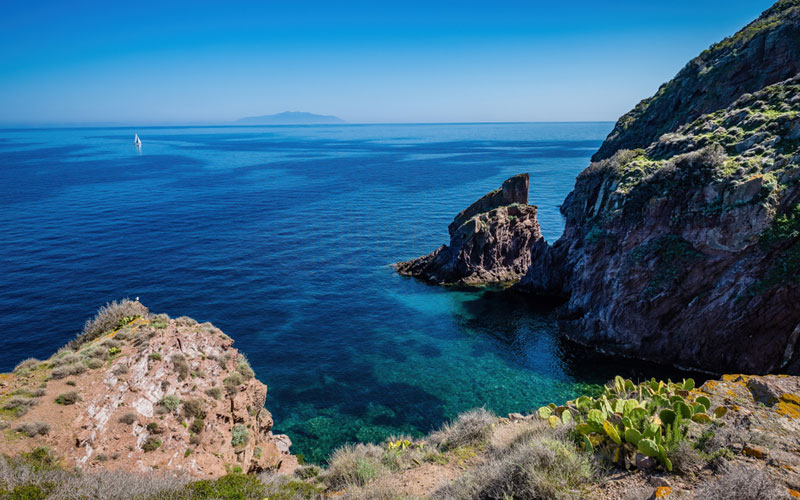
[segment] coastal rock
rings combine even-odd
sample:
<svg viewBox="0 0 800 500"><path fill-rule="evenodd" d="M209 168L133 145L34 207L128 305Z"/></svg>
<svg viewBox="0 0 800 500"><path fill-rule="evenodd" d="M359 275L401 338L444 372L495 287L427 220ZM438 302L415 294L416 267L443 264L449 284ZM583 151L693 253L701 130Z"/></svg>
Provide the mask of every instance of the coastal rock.
<svg viewBox="0 0 800 500"><path fill-rule="evenodd" d="M796 2L783 0L778 2L751 23L734 35L714 45L689 62L671 81L661 86L655 95L640 102L632 111L621 117L604 143L591 160L598 161L609 158L618 150L644 148L664 134L691 122L700 116L729 106L741 96L795 76L800 70L800 7Z"/></svg>
<svg viewBox="0 0 800 500"><path fill-rule="evenodd" d="M397 263L395 267L398 273L418 278L434 284L455 284L478 285L508 283L520 279L528 269L531 259L530 247L542 238L537 218L537 207L527 204L529 179L528 174L520 174L505 181L502 187L485 195L459 214L449 226L450 244L442 246L432 253L410 261Z"/></svg>
<svg viewBox="0 0 800 500"><path fill-rule="evenodd" d="M532 265L515 289L567 300L558 313L560 330L571 340L612 353L715 372L738 371L762 374L771 372L800 373L800 308L800 185L800 143L794 138L800 110L800 75L762 88L763 75L778 73L771 60L732 57L743 32L711 49L727 69L698 88L682 73L663 88L680 88L683 95L701 97L682 99L671 112L692 120L682 125L651 111L633 110L654 132L633 133L639 125L625 125L630 116L623 117L594 162L578 176L575 187L560 208L567 221L562 237L551 246L542 241L532 248ZM748 41L768 40L785 55L800 48L800 37L786 38L797 29L800 6L781 1L753 25L765 27ZM720 110L703 98L709 85L723 93L750 92L724 99L731 102ZM722 78L738 65L742 71L734 86ZM652 143L640 143L655 134L661 134ZM627 126L630 139L617 132ZM629 145L642 146L637 149L618 149ZM654 99L663 99L663 89Z"/></svg>
<svg viewBox="0 0 800 500"><path fill-rule="evenodd" d="M106 468L143 472L159 469L203 478L218 477L237 469L247 472L270 470L290 472L298 466L297 459L289 453L289 437L272 434L273 417L264 407L268 388L256 379L247 361L233 346L233 340L208 322L201 324L187 317L171 319L164 315L150 315L142 305L143 315L126 318L125 323L91 341L71 344L45 362L34 362L0 377L5 382L0 391L0 406L8 406L12 398L23 398L27 412L5 412L0 418L0 427L20 437L0 440L0 453L12 456L46 445L67 465L86 470ZM47 426L48 430L30 437L14 432L27 426ZM67 404L59 397L70 394Z"/></svg>

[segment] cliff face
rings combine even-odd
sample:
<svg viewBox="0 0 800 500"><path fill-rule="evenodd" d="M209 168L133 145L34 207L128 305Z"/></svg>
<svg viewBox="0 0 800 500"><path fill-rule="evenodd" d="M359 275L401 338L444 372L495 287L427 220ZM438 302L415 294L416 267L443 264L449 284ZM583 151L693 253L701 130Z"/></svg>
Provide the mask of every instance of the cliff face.
<svg viewBox="0 0 800 500"><path fill-rule="evenodd" d="M794 76L800 62L797 1L780 2L737 35L717 45L699 57L654 96L623 117L596 156L600 158L579 175L574 189L561 208L567 220L564 235L551 247L541 244L533 247L533 263L518 289L569 298L560 315L560 326L569 338L608 351L716 372L729 371L800 373L800 309L796 307L800 294L800 79ZM793 77L763 88L764 82Z"/></svg>
<svg viewBox="0 0 800 500"><path fill-rule="evenodd" d="M271 434L272 416L264 407L268 388L256 379L246 360L233 347L233 340L209 323L200 324L189 318L170 319L165 315L150 316L140 304L137 316L126 316L112 329L90 341L75 341L47 361L27 360L12 373L0 375L0 427L6 435L0 441L0 453L12 456L46 445L68 465L83 469L108 468L135 471L165 470L186 473L198 477L217 477L233 471L291 470L297 466L297 459L289 454L289 437Z"/></svg>
<svg viewBox="0 0 800 500"><path fill-rule="evenodd" d="M663 85L654 96L644 100L620 119L606 141L592 159L597 161L611 157L617 150L643 148L657 140L664 133L672 131L704 114L728 107L744 93L751 93L800 73L800 0L781 0L736 34L713 46L688 63L673 80Z"/></svg>
<svg viewBox="0 0 800 500"><path fill-rule="evenodd" d="M455 217L454 221L449 225L450 243L429 254L410 261L397 263L396 268L400 274L416 277L435 284L457 284L478 285L515 282L524 275L530 264L530 246L542 238L536 215L538 208L527 204L529 179L528 174L520 174L505 181L502 187L485 195Z"/></svg>

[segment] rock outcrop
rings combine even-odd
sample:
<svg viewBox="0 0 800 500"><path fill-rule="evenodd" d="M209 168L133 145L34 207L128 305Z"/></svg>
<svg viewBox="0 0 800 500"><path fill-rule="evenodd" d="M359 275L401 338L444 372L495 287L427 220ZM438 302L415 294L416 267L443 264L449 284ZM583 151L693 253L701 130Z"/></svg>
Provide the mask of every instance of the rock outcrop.
<svg viewBox="0 0 800 500"><path fill-rule="evenodd" d="M287 436L272 434L273 417L264 407L268 388L256 379L247 361L233 346L233 340L208 322L200 324L187 317L171 319L164 315L151 315L139 304L140 315L124 317L116 327L89 341L75 341L46 361L29 360L21 363L14 373L0 375L0 427L6 435L0 442L0 453L12 456L45 445L68 465L84 469L105 468L139 471L161 470L201 477L218 477L233 471L254 472L269 470L290 471L297 467L297 460L289 451L290 442Z"/></svg>
<svg viewBox="0 0 800 500"><path fill-rule="evenodd" d="M665 133L673 131L703 115L729 106L743 94L755 92L767 86L795 76L800 70L800 6L797 0L781 0L736 34L714 45L687 64L673 80L661 86L655 95L642 101L630 112L620 118L611 134L592 159L597 161L611 157L617 150L645 148Z"/></svg>
<svg viewBox="0 0 800 500"><path fill-rule="evenodd" d="M454 284L477 285L514 283L524 275L530 264L530 247L542 238L537 218L537 207L528 205L529 174L520 174L505 181L502 187L485 195L455 217L449 226L450 244L442 246L432 253L410 261L397 263L396 268L400 274L416 277L435 284Z"/></svg>
<svg viewBox="0 0 800 500"><path fill-rule="evenodd" d="M800 77L794 77L800 63L800 1L781 1L741 32L704 53L650 99L621 119L596 157L601 158L581 173L561 209L567 220L564 235L552 246L534 245L531 268L516 289L568 299L560 312L560 327L570 339L610 352L716 372L735 371L800 373L800 196Z"/></svg>

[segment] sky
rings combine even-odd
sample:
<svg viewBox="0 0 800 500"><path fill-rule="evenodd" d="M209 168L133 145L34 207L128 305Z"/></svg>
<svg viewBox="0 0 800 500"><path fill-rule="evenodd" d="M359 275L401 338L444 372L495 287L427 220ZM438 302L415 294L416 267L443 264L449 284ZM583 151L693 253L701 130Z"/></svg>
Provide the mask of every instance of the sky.
<svg viewBox="0 0 800 500"><path fill-rule="evenodd" d="M0 124L27 125L99 123L150 125L173 123L226 123L242 117L292 110L334 115L352 123L558 121L613 121L674 76L693 56L747 24L773 3L769 0L699 0L519 1L380 1L180 1L90 1L4 0L0 26Z"/></svg>

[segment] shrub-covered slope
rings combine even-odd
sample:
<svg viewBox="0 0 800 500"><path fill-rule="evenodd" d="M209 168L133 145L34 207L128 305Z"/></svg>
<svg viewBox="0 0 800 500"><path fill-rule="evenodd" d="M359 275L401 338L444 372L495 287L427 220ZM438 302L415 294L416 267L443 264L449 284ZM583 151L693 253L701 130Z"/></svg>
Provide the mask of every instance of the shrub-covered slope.
<svg viewBox="0 0 800 500"><path fill-rule="evenodd" d="M156 472L137 474L101 470L82 473L58 468L57 457L43 449L11 459L0 457L0 498L57 499L75 498L160 500L169 499L291 500L337 498L345 500L407 500L428 498L438 500L505 500L509 498L539 500L650 500L656 498L706 500L733 498L740 500L790 500L798 497L800 462L796 439L800 426L800 378L780 376L753 377L734 375L696 387L691 379L675 383L650 380L639 384L618 378L592 396L586 395L558 406L551 404L527 415L513 414L501 419L482 409L471 410L422 439L397 436L379 444L358 443L335 450L325 467L304 466L285 476L269 470L258 475L231 474L214 481L197 481Z"/></svg>
<svg viewBox="0 0 800 500"><path fill-rule="evenodd" d="M597 161L608 158L618 150L644 148L659 138L661 134L672 131L702 115L727 107L743 94L755 92L767 86L794 76L800 71L800 0L780 0L758 18L734 35L716 44L691 61L670 82L663 84L655 95L642 101L631 111L620 118L612 132L592 160Z"/></svg>

